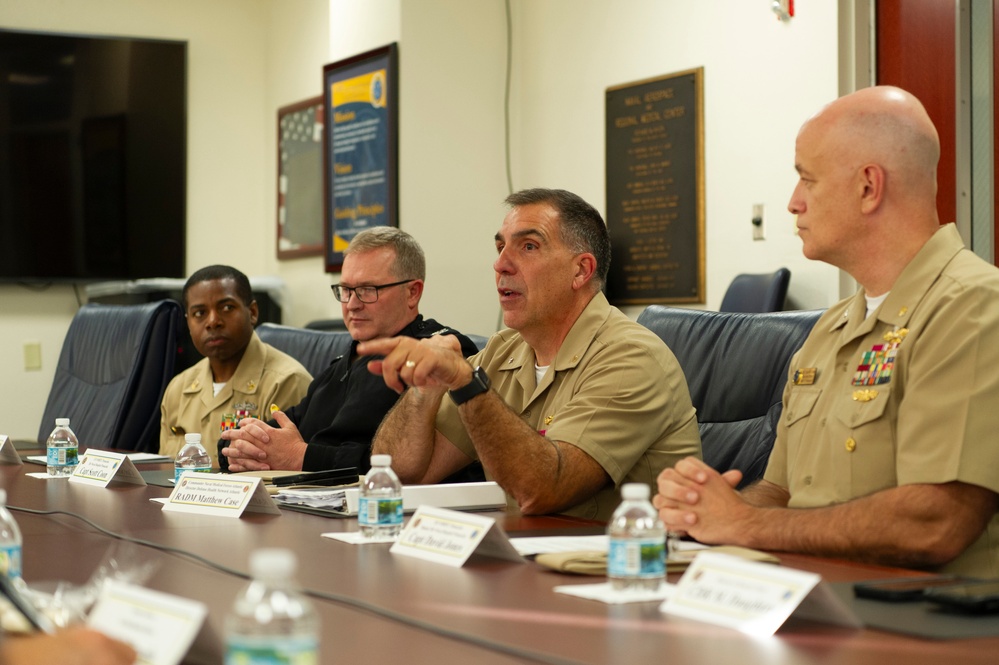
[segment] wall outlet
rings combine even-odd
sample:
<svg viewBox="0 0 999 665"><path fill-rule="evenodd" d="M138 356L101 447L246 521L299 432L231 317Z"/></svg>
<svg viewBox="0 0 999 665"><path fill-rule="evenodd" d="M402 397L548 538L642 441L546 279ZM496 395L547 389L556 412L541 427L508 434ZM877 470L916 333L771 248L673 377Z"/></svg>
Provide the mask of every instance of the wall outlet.
<svg viewBox="0 0 999 665"><path fill-rule="evenodd" d="M25 370L32 371L42 370L42 364L41 347L40 342L25 342L23 346L24 366Z"/></svg>
<svg viewBox="0 0 999 665"><path fill-rule="evenodd" d="M764 212L764 204L754 204L752 213L753 241L761 241L765 239Z"/></svg>

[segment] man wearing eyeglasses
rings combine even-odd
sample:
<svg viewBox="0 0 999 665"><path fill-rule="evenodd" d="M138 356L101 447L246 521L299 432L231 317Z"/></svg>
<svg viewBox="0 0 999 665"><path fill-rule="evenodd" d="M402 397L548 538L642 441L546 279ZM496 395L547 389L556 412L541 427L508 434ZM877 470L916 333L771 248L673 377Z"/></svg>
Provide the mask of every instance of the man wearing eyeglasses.
<svg viewBox="0 0 999 665"><path fill-rule="evenodd" d="M360 352L386 356L368 368L382 374L387 384L406 393L381 424L374 445L375 451L393 454L393 469L408 483L434 483L479 459L488 477L496 481L524 514L563 513L606 521L619 503L618 485L637 481L652 486L659 471L689 455L700 456L701 448L695 414L684 377L676 359L657 336L610 305L601 292L610 263L610 240L600 213L576 195L562 190L534 189L516 193L506 199L511 208L496 235L495 281L506 329L492 336L483 352L468 360L442 345L401 338L372 340L359 347Z"/></svg>
<svg viewBox="0 0 999 665"><path fill-rule="evenodd" d="M345 251L340 283L332 285L333 296L340 302L344 322L353 340L350 353L333 359L329 368L311 383L304 401L286 411L275 411L268 422L252 419L241 421L239 428L222 432L221 454L228 462L228 471L265 470L297 470L312 471L356 466L362 474L369 466L371 440L381 420L398 398L398 394L386 387L383 381L366 370L366 365L374 357L357 355L357 343L380 337L399 336L423 339L442 336L451 338L465 356L477 352L474 343L462 334L431 319L424 319L418 310L425 280L425 259L423 251L412 236L394 227L376 227L358 233Z"/></svg>

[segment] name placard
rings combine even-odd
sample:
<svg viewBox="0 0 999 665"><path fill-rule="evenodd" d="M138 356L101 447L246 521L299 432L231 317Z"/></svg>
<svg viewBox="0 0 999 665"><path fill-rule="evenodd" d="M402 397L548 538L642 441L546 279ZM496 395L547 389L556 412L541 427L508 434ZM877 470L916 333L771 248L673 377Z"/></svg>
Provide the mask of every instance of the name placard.
<svg viewBox="0 0 999 665"><path fill-rule="evenodd" d="M400 535L391 552L461 568L473 553L514 561L524 561L510 542L502 528L491 518L440 508L422 506L417 510Z"/></svg>
<svg viewBox="0 0 999 665"><path fill-rule="evenodd" d="M132 462L125 454L96 450L88 450L82 457L69 480L74 483L103 487L107 487L112 481L140 485L147 484Z"/></svg>
<svg viewBox="0 0 999 665"><path fill-rule="evenodd" d="M816 574L743 559L719 553L701 552L693 561L679 581L674 592L659 608L662 612L732 628L751 635L771 636L807 597L812 603L824 606L824 610L816 609L816 614L833 623L860 627L861 623L825 585L820 585L821 577Z"/></svg>
<svg viewBox="0 0 999 665"><path fill-rule="evenodd" d="M23 463L15 448L13 441L6 435L0 435L0 464L15 464L19 465Z"/></svg>
<svg viewBox="0 0 999 665"><path fill-rule="evenodd" d="M260 477L247 477L224 474L210 474L188 471L183 474L163 508L166 511L191 513L239 518L244 511L272 514L281 513L268 494Z"/></svg>
<svg viewBox="0 0 999 665"><path fill-rule="evenodd" d="M87 620L88 626L131 645L138 653L138 662L153 665L178 665L186 654L203 624L208 609L203 603L115 581L109 581L103 586L101 595Z"/></svg>

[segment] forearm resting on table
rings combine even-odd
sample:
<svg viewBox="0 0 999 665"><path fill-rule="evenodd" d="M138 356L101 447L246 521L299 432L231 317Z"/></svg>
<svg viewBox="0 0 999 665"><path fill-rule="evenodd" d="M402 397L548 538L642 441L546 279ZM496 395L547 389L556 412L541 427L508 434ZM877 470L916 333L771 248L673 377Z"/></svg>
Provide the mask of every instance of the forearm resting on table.
<svg viewBox="0 0 999 665"><path fill-rule="evenodd" d="M823 556L844 557L886 565L919 568L940 566L954 559L978 538L998 507L995 493L983 488L958 482L941 484L922 484L901 486L833 506L809 509L751 508L749 518L741 525L734 525L743 535L738 544L769 550L799 552Z"/></svg>
<svg viewBox="0 0 999 665"><path fill-rule="evenodd" d="M533 430L506 405L495 392L490 391L462 405L459 412L483 466L494 480L515 499L524 515L553 513L574 505L595 494L611 480L602 467L586 453L571 444L547 439Z"/></svg>

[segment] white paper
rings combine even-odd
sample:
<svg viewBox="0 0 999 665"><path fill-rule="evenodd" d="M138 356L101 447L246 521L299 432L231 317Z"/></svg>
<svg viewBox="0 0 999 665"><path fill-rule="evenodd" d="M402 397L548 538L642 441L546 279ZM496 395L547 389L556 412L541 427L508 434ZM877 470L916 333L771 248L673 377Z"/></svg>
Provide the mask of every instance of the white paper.
<svg viewBox="0 0 999 665"><path fill-rule="evenodd" d="M158 463L173 462L172 458L156 454L146 453L125 453L125 456L129 458L133 463ZM48 462L45 455L30 455L24 457L25 460L44 465ZM88 451L97 449L90 448Z"/></svg>
<svg viewBox="0 0 999 665"><path fill-rule="evenodd" d="M402 490L404 512L410 513L423 506L427 506L460 510L475 510L506 507L506 494L494 481L481 482L420 485L403 485ZM345 514L356 515L358 508L360 488L352 487L343 490L347 504Z"/></svg>
<svg viewBox="0 0 999 665"><path fill-rule="evenodd" d="M330 532L321 534L322 537L328 538L351 544L361 545L365 544L384 543L393 543L397 541L397 537L389 537L367 538L363 536L360 532Z"/></svg>
<svg viewBox="0 0 999 665"><path fill-rule="evenodd" d="M608 535L594 535L590 536L556 536L522 537L510 538L510 542L521 556L531 556L539 554L554 553L591 551L596 552L608 552L609 540ZM706 549L709 547L699 543L688 541L676 541L676 551L683 552L688 551L692 552Z"/></svg>
<svg viewBox="0 0 999 665"><path fill-rule="evenodd" d="M607 535L595 535L591 536L556 536L522 537L511 538L510 542L520 555L524 556L551 553L590 551L597 552L607 552L609 545L609 539Z"/></svg>
<svg viewBox="0 0 999 665"><path fill-rule="evenodd" d="M50 475L46 472L32 472L25 475L32 477L44 480L68 480L70 476L64 475L60 476Z"/></svg>
<svg viewBox="0 0 999 665"><path fill-rule="evenodd" d="M670 597L675 589L675 585L664 582L660 585L659 589L654 591L630 589L625 591L614 590L609 582L593 584L567 585L555 587L554 592L602 602L609 604L623 604L655 601L660 602Z"/></svg>
<svg viewBox="0 0 999 665"><path fill-rule="evenodd" d="M207 607L202 603L120 582L110 581L104 585L101 595L87 620L88 626L108 635L130 644L138 653L138 663L154 665L178 665L186 654L198 633L207 613Z"/></svg>
<svg viewBox="0 0 999 665"><path fill-rule="evenodd" d="M126 456L134 463L160 463L173 462L174 460L167 456L156 454L139 452L137 453L127 453Z"/></svg>

